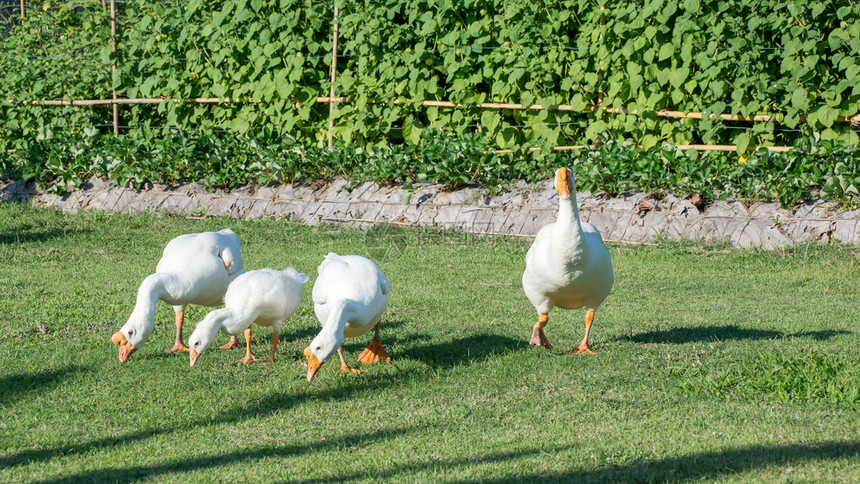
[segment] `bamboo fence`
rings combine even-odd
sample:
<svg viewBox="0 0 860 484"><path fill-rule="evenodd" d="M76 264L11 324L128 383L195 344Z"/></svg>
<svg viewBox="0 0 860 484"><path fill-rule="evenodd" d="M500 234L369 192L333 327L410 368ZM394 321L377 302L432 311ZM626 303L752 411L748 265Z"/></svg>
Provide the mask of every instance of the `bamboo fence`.
<svg viewBox="0 0 860 484"><path fill-rule="evenodd" d="M18 100L6 99L9 103L25 105L64 106L95 106L108 105L112 106L114 136L119 136L119 105L156 104L165 102L211 104L232 103L256 103L265 101L251 98L196 98L182 99L161 97L157 98L119 98L116 89L112 89L111 99L75 100ZM575 109L570 105L555 105L545 106L538 104L525 105L516 103L490 102L470 106L443 100L423 100L420 104L424 107L438 107L456 109L467 107L482 109L513 110L545 110L575 112L586 114L600 110L605 113L614 114L641 115L640 111L602 106L603 91L599 89L596 106L583 109ZM335 6L334 11L332 39L331 83L329 96L316 97L315 102L329 104L328 134L327 139L329 148L333 145L334 111L335 104L353 102L349 98L335 96L339 26L338 22L339 8ZM711 113L706 116L712 118L718 117L725 121L758 123L771 121L775 116L765 114L749 115L717 114ZM662 109L656 112L658 117L678 119L704 119L706 115L700 112L687 112ZM676 146L681 149L690 149L702 151L734 151L735 147L731 145L717 145L692 144ZM109 0L111 27L111 48L115 55L117 46L116 0ZM852 116L838 116L836 122L846 122L855 125L860 124L860 114ZM370 103L416 104L415 100L399 100L381 101L371 100ZM766 149L772 151L788 151L792 148L788 146L761 146L753 149ZM579 149L585 146L558 146L551 148L557 151ZM20 14L23 19L26 15L24 0L20 0ZM496 153L512 153L514 150L497 150ZM117 66L115 61L111 66L112 72L116 70ZM527 151L536 151L542 148L532 147ZM598 78L603 78L598 65ZM299 103L293 102L293 108L297 107ZM801 115L800 122L806 117ZM601 26L605 22L601 17Z"/></svg>

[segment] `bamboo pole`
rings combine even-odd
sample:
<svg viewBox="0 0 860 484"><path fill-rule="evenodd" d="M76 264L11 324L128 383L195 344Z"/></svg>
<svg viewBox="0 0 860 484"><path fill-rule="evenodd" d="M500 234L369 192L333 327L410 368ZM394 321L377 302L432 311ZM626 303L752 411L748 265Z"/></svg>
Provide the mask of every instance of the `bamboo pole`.
<svg viewBox="0 0 860 484"><path fill-rule="evenodd" d="M603 60L598 59L597 75L598 89L598 97L596 106L602 106L604 97L604 93L601 87L600 87L603 82L604 78L601 68L603 64ZM599 23L601 27L601 32L599 35L598 43L602 44L603 36L602 30L606 23L604 15L605 6L601 4L600 9L600 14Z"/></svg>
<svg viewBox="0 0 860 484"><path fill-rule="evenodd" d="M329 97L330 99L334 99L336 75L337 55L338 31L339 31L338 18L339 11L337 5L335 5L334 10L333 41L331 67L331 83ZM329 103L328 139L328 147L332 149L333 143L333 135L332 131L334 126L334 122L333 115L335 102L333 101Z"/></svg>
<svg viewBox="0 0 860 484"><path fill-rule="evenodd" d="M111 30L111 36L112 50L114 61L111 68L112 78L116 70L116 13L115 0L110 0ZM112 87L112 96L113 126L114 136L119 137L119 106L117 102L117 94L116 89Z"/></svg>
<svg viewBox="0 0 860 484"><path fill-rule="evenodd" d="M25 0L20 0L20 15L23 20L25 17Z"/></svg>

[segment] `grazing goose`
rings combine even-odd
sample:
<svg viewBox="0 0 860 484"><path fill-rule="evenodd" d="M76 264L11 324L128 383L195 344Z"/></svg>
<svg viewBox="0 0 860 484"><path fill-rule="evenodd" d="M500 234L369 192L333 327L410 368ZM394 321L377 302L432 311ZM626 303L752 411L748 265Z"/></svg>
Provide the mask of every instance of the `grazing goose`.
<svg viewBox="0 0 860 484"><path fill-rule="evenodd" d="M239 276L230 284L224 297L225 307L211 311L197 326L189 339L190 355L190 365L193 366L200 355L206 351L220 329L232 335L244 332L247 345L246 354L241 361L246 364L257 359L251 350L251 324L274 327L271 338L272 352L268 362L273 364L282 323L293 314L299 305L303 290L303 285L310 277L291 268L285 270L262 269L246 272Z"/></svg>
<svg viewBox="0 0 860 484"><path fill-rule="evenodd" d="M359 356L359 361L367 365L381 360L389 363L390 357L381 344L379 337L379 322L388 304L392 285L376 264L370 260L356 255L341 256L330 252L318 268L319 276L315 282L312 293L315 313L323 329L303 352L308 361L307 378L310 382L321 365L337 352L341 361L341 371L360 372L346 364L341 345L345 337L354 338L362 335L375 327L375 334L370 344Z"/></svg>
<svg viewBox="0 0 860 484"><path fill-rule="evenodd" d="M230 228L217 232L207 232L182 235L171 240L164 249L155 273L145 278L139 288L136 304L126 324L112 336L112 342L119 348L119 361L124 362L145 343L154 328L154 318L157 301L161 300L173 305L175 313L176 331L175 345L165 352L188 351L182 340L182 331L185 307L190 304L206 306L219 306L230 282L245 271L240 252L240 238ZM235 338L226 347L239 344Z"/></svg>
<svg viewBox="0 0 860 484"><path fill-rule="evenodd" d="M613 284L614 274L609 252L596 228L589 223L581 223L576 202L573 173L567 168L560 168L556 173L556 188L559 194L559 210L556 222L543 227L538 233L526 256L526 267L522 280L525 294L538 312L539 320L534 326L530 344L551 348L543 329L547 324L549 312L555 307L574 309L586 307L585 334L580 346L568 352L593 354L588 344L590 331L595 312L610 292Z"/></svg>

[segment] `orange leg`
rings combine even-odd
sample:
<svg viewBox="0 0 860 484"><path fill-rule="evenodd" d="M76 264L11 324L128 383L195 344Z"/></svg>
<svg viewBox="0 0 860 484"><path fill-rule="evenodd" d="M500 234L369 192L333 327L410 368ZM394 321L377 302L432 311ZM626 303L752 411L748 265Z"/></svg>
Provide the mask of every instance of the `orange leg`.
<svg viewBox="0 0 860 484"><path fill-rule="evenodd" d="M358 359L362 363L367 365L383 361L387 363L392 359L382 345L379 336L379 323L376 324L375 331L375 335L368 347L360 354Z"/></svg>
<svg viewBox="0 0 860 484"><path fill-rule="evenodd" d="M238 337L234 335L232 335L230 341L226 344L219 347L219 349L229 349L240 348L241 346L239 342Z"/></svg>
<svg viewBox="0 0 860 484"><path fill-rule="evenodd" d="M252 361L258 361L257 357L252 353L251 348L251 329L249 326L244 332L245 337L246 341L246 354L244 358L240 360L242 363L247 364Z"/></svg>
<svg viewBox="0 0 860 484"><path fill-rule="evenodd" d="M182 338L182 328L184 320L184 312L178 312L175 314L176 330L176 336L175 343L173 347L165 351L165 353L170 353L183 351L187 352L190 349L184 345Z"/></svg>
<svg viewBox="0 0 860 484"><path fill-rule="evenodd" d="M594 310L587 310L585 320L586 328L584 337L580 345L574 349L562 353L592 354L595 354L589 347L588 343L591 326L594 318Z"/></svg>
<svg viewBox="0 0 860 484"><path fill-rule="evenodd" d="M356 369L349 366L346 362L343 354L342 347L339 347L337 351L341 362L341 367L340 371L343 372L361 373L363 370Z"/></svg>
<svg viewBox="0 0 860 484"><path fill-rule="evenodd" d="M275 357L276 349L278 345L279 341L279 333L273 332L271 336L272 350L270 358L268 359L266 363L271 364L275 362Z"/></svg>
<svg viewBox="0 0 860 484"><path fill-rule="evenodd" d="M532 345L544 347L548 349L552 349L552 345L549 343L543 330L548 321L548 313L539 313L539 321L534 325L530 343Z"/></svg>

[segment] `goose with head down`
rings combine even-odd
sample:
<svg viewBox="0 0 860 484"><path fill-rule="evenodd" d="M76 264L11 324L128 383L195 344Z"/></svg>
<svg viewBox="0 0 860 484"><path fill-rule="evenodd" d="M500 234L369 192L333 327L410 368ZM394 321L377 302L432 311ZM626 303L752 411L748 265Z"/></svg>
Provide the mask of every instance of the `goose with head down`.
<svg viewBox="0 0 860 484"><path fill-rule="evenodd" d="M200 355L206 351L220 329L232 335L244 332L247 346L245 357L241 361L246 364L257 359L251 350L251 324L274 327L271 338L272 352L268 362L273 363L283 322L291 316L299 306L304 284L310 277L292 268L284 270L262 269L246 272L238 277L230 284L224 297L225 307L211 311L197 326L189 339L190 355L190 365L193 366Z"/></svg>
<svg viewBox="0 0 860 484"><path fill-rule="evenodd" d="M580 345L569 352L594 354L589 346L589 336L595 312L611 291L614 277L610 254L597 229L593 225L580 222L572 170L561 167L556 173L556 189L559 194L559 210L556 222L543 227L538 233L526 256L526 268L522 278L523 287L526 295L538 313L539 321L534 325L530 345L552 348L543 330L547 323L549 312L555 307L566 309L586 308L585 333Z"/></svg>
<svg viewBox="0 0 860 484"><path fill-rule="evenodd" d="M330 252L318 268L319 275L313 287L312 293L315 313L323 329L303 352L308 362L307 378L310 382L321 365L337 351L341 362L341 371L360 372L346 363L341 346L344 339L358 337L375 328L375 334L370 344L359 356L359 361L367 365L381 361L390 362L390 357L381 344L379 336L379 323L390 298L391 284L376 264L367 258L355 255L341 256Z"/></svg>
<svg viewBox="0 0 860 484"><path fill-rule="evenodd" d="M244 272L244 267L240 252L241 240L230 228L216 232L207 232L182 235L171 240L166 246L154 273L145 278L138 290L136 304L127 322L110 339L118 348L120 361L124 362L145 343L153 330L156 304L161 299L174 307L176 331L175 345L165 352L188 351L182 340L182 328L184 321L184 312L187 305L217 306L221 304L227 288L231 281ZM239 346L235 336L225 347Z"/></svg>

